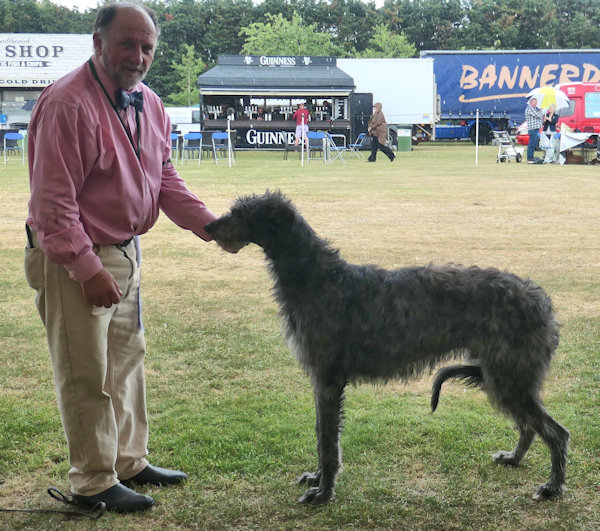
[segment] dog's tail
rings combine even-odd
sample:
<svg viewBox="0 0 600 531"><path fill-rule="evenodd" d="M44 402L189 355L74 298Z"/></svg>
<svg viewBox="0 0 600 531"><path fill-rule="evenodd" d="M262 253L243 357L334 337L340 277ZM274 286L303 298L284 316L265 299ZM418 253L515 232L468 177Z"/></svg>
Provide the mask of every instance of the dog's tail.
<svg viewBox="0 0 600 531"><path fill-rule="evenodd" d="M483 375L480 367L473 365L452 365L440 369L436 375L433 384L431 402L432 413L436 410L438 403L442 385L446 380L451 378L461 380L468 386L481 387L483 380Z"/></svg>

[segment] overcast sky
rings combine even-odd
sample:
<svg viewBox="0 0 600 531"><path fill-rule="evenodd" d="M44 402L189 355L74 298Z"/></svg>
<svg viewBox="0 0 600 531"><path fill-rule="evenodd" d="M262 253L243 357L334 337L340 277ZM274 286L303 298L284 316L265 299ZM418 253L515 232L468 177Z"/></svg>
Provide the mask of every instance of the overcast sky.
<svg viewBox="0 0 600 531"><path fill-rule="evenodd" d="M71 9L75 6L82 12L89 8L95 8L98 4L98 0L51 0L53 3L65 6ZM383 4L383 0L375 0L376 5L379 6Z"/></svg>
<svg viewBox="0 0 600 531"><path fill-rule="evenodd" d="M71 9L76 5L82 12L89 8L95 8L98 4L97 0L52 0L52 3L62 5Z"/></svg>

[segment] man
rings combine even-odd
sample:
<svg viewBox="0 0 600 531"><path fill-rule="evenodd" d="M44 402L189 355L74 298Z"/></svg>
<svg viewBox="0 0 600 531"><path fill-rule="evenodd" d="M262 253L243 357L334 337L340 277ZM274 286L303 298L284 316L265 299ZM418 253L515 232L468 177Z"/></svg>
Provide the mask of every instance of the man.
<svg viewBox="0 0 600 531"><path fill-rule="evenodd" d="M387 138L387 123L384 115L382 111L382 104L378 102L373 105L374 111L368 122L368 130L371 140L371 153L367 161L370 162L376 162L376 156L378 150L382 151L389 158L390 162L393 162L395 158L393 151L385 145Z"/></svg>
<svg viewBox="0 0 600 531"><path fill-rule="evenodd" d="M539 132L543 124L544 116L543 110L537 108L537 99L533 96L529 101L525 111L525 119L527 124L529 139L527 149L527 162L531 164L535 163L534 156L539 140Z"/></svg>
<svg viewBox="0 0 600 531"><path fill-rule="evenodd" d="M203 227L215 217L187 188L170 161L170 121L158 96L141 82L152 63L159 31L154 13L140 4L124 3L104 5L98 12L93 35L94 54L88 62L45 89L34 110L29 131L29 163L31 194L27 224L28 240L24 267L29 284L37 291L36 304L47 332L60 413L69 449L71 490L77 503L88 508L103 501L111 511L128 512L149 508L154 500L123 485L174 484L186 479L185 473L151 466L147 460L148 424L145 399L144 365L145 343L141 322L139 298L140 261L139 236L151 229L162 209L176 224L209 241Z"/></svg>
<svg viewBox="0 0 600 531"><path fill-rule="evenodd" d="M308 135L309 129L308 123L310 116L308 109L306 109L304 103L300 103L297 110L293 113L292 118L296 120L295 143L295 147L297 147L299 143L300 139L303 139L307 151L309 147L308 139Z"/></svg>

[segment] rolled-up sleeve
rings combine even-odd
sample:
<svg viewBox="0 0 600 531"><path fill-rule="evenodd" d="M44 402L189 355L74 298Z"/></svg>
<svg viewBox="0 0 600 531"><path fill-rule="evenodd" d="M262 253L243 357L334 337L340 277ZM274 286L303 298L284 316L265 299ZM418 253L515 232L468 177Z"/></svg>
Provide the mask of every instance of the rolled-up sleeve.
<svg viewBox="0 0 600 531"><path fill-rule="evenodd" d="M189 230L206 241L210 241L212 239L204 229L205 225L217 218L215 214L207 208L205 204L200 200L189 190L184 182L171 162L167 161L163 166L162 179L159 201L159 205L162 211L176 224L182 228Z"/></svg>

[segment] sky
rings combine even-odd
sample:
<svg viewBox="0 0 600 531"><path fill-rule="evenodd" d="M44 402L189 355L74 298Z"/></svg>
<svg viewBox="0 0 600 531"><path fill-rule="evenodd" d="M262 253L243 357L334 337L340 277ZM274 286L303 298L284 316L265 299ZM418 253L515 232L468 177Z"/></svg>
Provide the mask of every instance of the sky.
<svg viewBox="0 0 600 531"><path fill-rule="evenodd" d="M53 3L64 6L72 10L74 6L77 6L80 11L82 12L90 8L95 8L99 2L96 0L52 0Z"/></svg>
<svg viewBox="0 0 600 531"><path fill-rule="evenodd" d="M77 6L79 10L83 12L87 9L91 8L95 8L98 4L98 0L52 0L53 3L57 4L62 5L71 9L75 6ZM375 4L379 7L383 4L383 0L375 0Z"/></svg>

